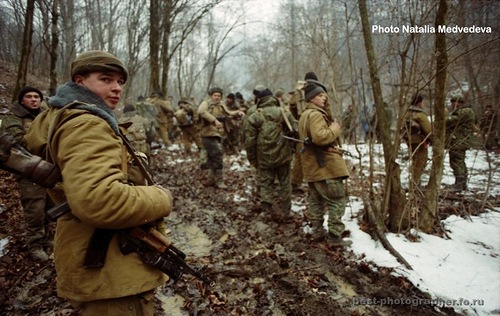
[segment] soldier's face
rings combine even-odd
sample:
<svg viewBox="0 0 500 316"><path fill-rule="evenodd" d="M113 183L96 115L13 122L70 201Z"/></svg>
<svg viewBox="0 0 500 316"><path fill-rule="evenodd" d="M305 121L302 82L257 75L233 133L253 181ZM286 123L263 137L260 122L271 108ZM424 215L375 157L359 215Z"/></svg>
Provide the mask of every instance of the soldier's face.
<svg viewBox="0 0 500 316"><path fill-rule="evenodd" d="M79 75L75 76L75 82L80 85L84 86L91 91L101 98L107 106L111 109L115 109L120 101L121 98L122 86L124 82L123 76L117 72L94 72L84 76Z"/></svg>
<svg viewBox="0 0 500 316"><path fill-rule="evenodd" d="M317 95L312 99L311 98L311 103L312 103L320 107L324 107L327 99L327 97L326 93L321 93Z"/></svg>
<svg viewBox="0 0 500 316"><path fill-rule="evenodd" d="M212 94L211 97L212 101L215 103L216 103L220 101L222 97L222 94L217 92L216 92Z"/></svg>
<svg viewBox="0 0 500 316"><path fill-rule="evenodd" d="M31 109L36 109L40 108L41 102L41 98L39 94L35 92L28 92L23 96L22 103L26 108Z"/></svg>

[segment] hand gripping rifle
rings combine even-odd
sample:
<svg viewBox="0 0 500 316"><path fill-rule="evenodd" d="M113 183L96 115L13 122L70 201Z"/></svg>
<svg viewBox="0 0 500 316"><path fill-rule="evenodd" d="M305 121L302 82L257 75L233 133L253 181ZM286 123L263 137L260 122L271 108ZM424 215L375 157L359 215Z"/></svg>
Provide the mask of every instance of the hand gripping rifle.
<svg viewBox="0 0 500 316"><path fill-rule="evenodd" d="M176 281L185 273L192 275L211 287L215 285L214 281L207 277L204 273L206 267L196 270L185 262L186 255L172 244L165 236L149 224L122 230L96 229L93 235L85 257L84 266L90 268L98 268L103 266L110 240L116 232L121 234L122 240L120 247L123 253L127 254L136 251L146 263L158 269ZM61 179L60 171L55 165L44 160L16 144L10 136L0 135L0 168L21 176L45 188L53 188ZM64 202L48 210L46 215L51 221L55 221L60 217L71 211L68 203ZM154 183L144 164L134 153L133 157L150 185ZM129 151L134 149L125 138L124 141L125 145Z"/></svg>

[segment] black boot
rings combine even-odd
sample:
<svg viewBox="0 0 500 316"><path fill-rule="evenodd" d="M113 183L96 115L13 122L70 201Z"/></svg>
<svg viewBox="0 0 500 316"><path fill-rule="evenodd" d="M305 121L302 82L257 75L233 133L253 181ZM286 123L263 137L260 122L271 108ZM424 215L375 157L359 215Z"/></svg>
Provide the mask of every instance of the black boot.
<svg viewBox="0 0 500 316"><path fill-rule="evenodd" d="M326 239L327 237L327 233L323 226L323 221L311 221L311 224L313 232L312 231L311 237L314 242L320 242Z"/></svg>

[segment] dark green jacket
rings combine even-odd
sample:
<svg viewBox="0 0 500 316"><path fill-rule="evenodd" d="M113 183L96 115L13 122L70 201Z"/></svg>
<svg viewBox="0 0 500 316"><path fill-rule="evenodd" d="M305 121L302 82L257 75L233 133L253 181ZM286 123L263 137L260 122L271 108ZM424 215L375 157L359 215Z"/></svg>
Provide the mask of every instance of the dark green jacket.
<svg viewBox="0 0 500 316"><path fill-rule="evenodd" d="M471 148L475 138L474 135L475 130L474 126L475 122L475 114L470 106L462 106L457 108L451 112L449 117L446 121L446 140L447 148L451 149L455 149L462 150Z"/></svg>
<svg viewBox="0 0 500 316"><path fill-rule="evenodd" d="M284 164L291 162L293 153L289 141L282 137L286 132L288 128L282 113L283 110L293 129L297 130L297 122L290 111L280 108L279 100L273 96L269 96L260 100L255 111L246 117L245 130L245 146L249 162L258 168L264 168L266 169L275 168Z"/></svg>

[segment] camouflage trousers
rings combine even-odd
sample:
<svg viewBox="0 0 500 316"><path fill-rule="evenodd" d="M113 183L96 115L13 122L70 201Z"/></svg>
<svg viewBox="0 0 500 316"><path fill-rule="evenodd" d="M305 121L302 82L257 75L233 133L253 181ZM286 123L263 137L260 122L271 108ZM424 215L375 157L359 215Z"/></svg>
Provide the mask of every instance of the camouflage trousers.
<svg viewBox="0 0 500 316"><path fill-rule="evenodd" d="M298 143L295 148L294 158L293 158L291 182L292 184L297 186L301 186L303 181L303 173L301 159L301 154L302 144Z"/></svg>
<svg viewBox="0 0 500 316"><path fill-rule="evenodd" d="M193 141L200 150L203 147L199 133L198 129L194 126L184 126L186 127L181 127L182 135L182 141L184 149L186 153L190 153Z"/></svg>
<svg viewBox="0 0 500 316"><path fill-rule="evenodd" d="M466 149L462 149L452 148L449 151L449 163L455 177L459 176L467 176L467 168L465 162L466 153Z"/></svg>
<svg viewBox="0 0 500 316"><path fill-rule="evenodd" d="M291 193L290 168L290 163L286 163L278 167L270 169L264 168L259 168L258 173L261 187L260 188L260 194L261 202L272 204L276 199L276 194L280 200L280 209L287 211L289 211L291 206ZM278 179L278 185L275 184L275 179Z"/></svg>
<svg viewBox="0 0 500 316"><path fill-rule="evenodd" d="M341 219L345 212L346 202L345 190L343 181L339 179L329 179L315 182L308 182L309 192L309 206L308 215L311 222L323 222L323 217L326 211L328 215L328 229L331 234L337 237L341 236L345 229L345 226L341 220Z"/></svg>
<svg viewBox="0 0 500 316"><path fill-rule="evenodd" d="M223 170L223 152L221 143L221 139L218 137L202 137L203 148L204 147L206 151L207 157L206 163L201 165L201 169Z"/></svg>
<svg viewBox="0 0 500 316"><path fill-rule="evenodd" d="M26 226L26 238L28 246L36 244L45 237L45 216L46 198L47 196L46 189L25 179L19 179L19 184L21 199L21 204L23 208L24 221Z"/></svg>

